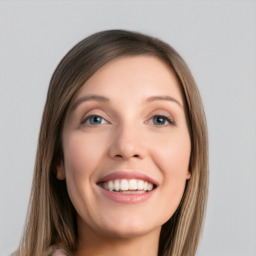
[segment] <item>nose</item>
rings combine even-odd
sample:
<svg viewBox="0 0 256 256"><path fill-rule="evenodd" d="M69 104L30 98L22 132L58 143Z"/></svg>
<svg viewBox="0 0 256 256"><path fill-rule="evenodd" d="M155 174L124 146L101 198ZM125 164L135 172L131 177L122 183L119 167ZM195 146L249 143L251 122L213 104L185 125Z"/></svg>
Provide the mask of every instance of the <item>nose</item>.
<svg viewBox="0 0 256 256"><path fill-rule="evenodd" d="M111 142L109 149L109 155L112 159L127 160L132 158L139 159L143 159L145 156L145 148L141 134L138 128L130 126L131 127L119 127L115 133L112 137Z"/></svg>

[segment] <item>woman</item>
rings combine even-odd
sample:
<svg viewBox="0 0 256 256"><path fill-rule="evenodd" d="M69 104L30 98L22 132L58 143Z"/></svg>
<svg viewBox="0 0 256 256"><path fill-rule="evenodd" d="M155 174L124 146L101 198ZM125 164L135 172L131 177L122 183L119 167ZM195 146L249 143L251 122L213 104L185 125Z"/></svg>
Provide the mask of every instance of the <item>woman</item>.
<svg viewBox="0 0 256 256"><path fill-rule="evenodd" d="M208 152L206 123L201 100L197 87L185 62L172 47L157 39L137 33L119 30L112 30L97 33L83 40L67 53L54 72L50 84L43 116L38 146L28 219L22 242L15 255L71 255L75 256L84 255L195 255L201 233L206 204L208 180Z"/></svg>

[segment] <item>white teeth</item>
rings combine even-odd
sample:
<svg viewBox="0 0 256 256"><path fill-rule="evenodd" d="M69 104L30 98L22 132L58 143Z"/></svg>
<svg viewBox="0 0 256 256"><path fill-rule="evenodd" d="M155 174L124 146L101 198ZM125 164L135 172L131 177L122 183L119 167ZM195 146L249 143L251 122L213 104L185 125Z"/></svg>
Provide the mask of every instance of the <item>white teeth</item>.
<svg viewBox="0 0 256 256"><path fill-rule="evenodd" d="M138 190L143 190L144 188L144 181L140 180L139 180L137 184Z"/></svg>
<svg viewBox="0 0 256 256"><path fill-rule="evenodd" d="M148 188L148 182L144 182L144 188L143 188L146 192Z"/></svg>
<svg viewBox="0 0 256 256"><path fill-rule="evenodd" d="M119 180L110 180L107 182L103 183L103 187L107 190L112 191L128 191L132 192L130 191L151 191L153 188L153 184L149 182L143 180L129 179L131 180L126 179L123 179Z"/></svg>
<svg viewBox="0 0 256 256"><path fill-rule="evenodd" d="M137 182L135 179L133 179L129 181L129 189L132 190L137 190L138 187Z"/></svg>
<svg viewBox="0 0 256 256"><path fill-rule="evenodd" d="M123 179L122 178L120 186L120 190L127 191L129 188L129 184L127 180Z"/></svg>
<svg viewBox="0 0 256 256"><path fill-rule="evenodd" d="M111 191L115 190L114 189L114 184L112 180L111 180L107 183L108 185L108 189Z"/></svg>
<svg viewBox="0 0 256 256"><path fill-rule="evenodd" d="M153 189L153 184L152 183L148 183L147 190L150 191Z"/></svg>
<svg viewBox="0 0 256 256"><path fill-rule="evenodd" d="M120 185L119 186L119 182L120 181L116 180L114 182L114 190L119 191Z"/></svg>

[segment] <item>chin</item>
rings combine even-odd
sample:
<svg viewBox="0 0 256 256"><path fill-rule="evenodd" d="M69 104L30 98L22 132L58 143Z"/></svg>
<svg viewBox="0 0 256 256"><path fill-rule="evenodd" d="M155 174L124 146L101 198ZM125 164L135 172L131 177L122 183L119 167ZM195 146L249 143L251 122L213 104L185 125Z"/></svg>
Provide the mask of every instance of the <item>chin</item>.
<svg viewBox="0 0 256 256"><path fill-rule="evenodd" d="M127 214L129 215L121 215L117 216L111 220L108 219L106 222L101 224L101 233L105 233L108 237L131 238L141 236L153 231L154 230L159 230L159 234L161 229L162 223L154 223L154 216L150 216L148 215L145 219L145 216L133 215ZM164 220L163 223L165 222Z"/></svg>
<svg viewBox="0 0 256 256"><path fill-rule="evenodd" d="M145 228L142 224L135 226L131 225L127 226L125 225L121 227L117 227L110 229L104 230L106 235L109 237L115 238L126 239L133 238L145 235L145 234L149 233L153 230L155 229L160 231L162 226L155 228L147 226Z"/></svg>

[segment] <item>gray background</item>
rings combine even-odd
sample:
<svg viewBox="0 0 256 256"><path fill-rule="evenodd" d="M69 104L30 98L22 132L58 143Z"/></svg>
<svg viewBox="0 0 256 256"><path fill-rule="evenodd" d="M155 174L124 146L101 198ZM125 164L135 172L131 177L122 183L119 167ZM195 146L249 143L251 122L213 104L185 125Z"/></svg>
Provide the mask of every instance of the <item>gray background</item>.
<svg viewBox="0 0 256 256"><path fill-rule="evenodd" d="M210 141L210 185L207 215L204 231L197 256L252 256L256 254L256 99L256 6L254 1L137 1L109 1L24 1L0 1L0 166L0 255L7 255L16 248L23 229L30 191L38 133L49 80L54 69L62 57L74 44L90 34L100 30L116 28L135 30L156 36L170 43L184 57L191 69L200 89L204 103L208 121Z"/></svg>

